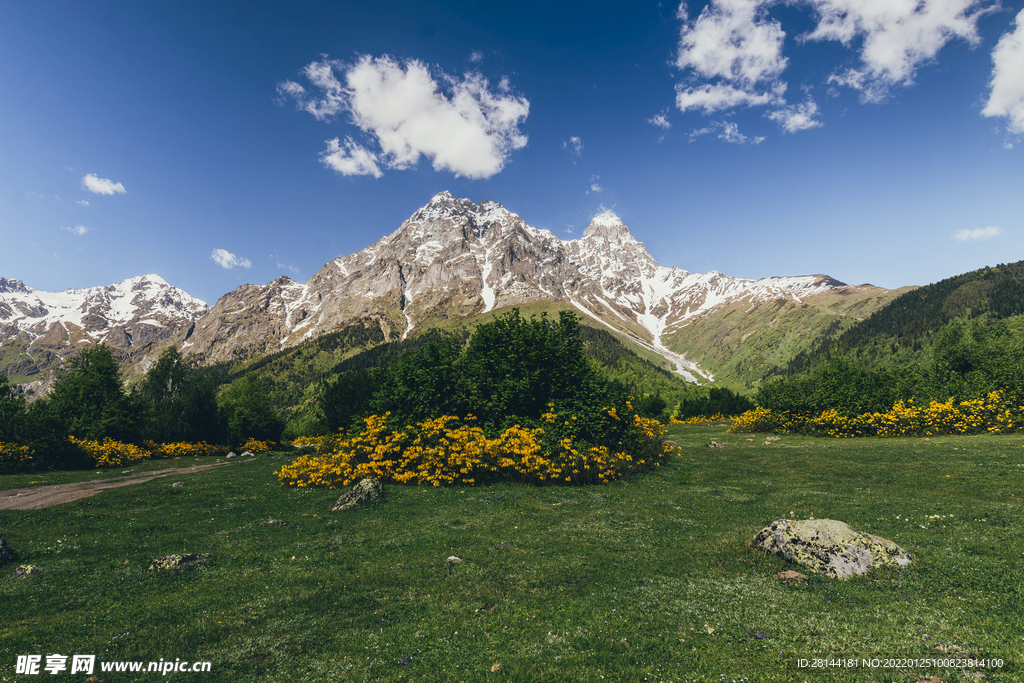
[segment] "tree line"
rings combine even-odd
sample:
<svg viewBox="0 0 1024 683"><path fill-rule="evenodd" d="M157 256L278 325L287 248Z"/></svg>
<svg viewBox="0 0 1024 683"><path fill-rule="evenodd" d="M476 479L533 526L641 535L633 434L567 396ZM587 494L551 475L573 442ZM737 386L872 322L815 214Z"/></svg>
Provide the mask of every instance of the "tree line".
<svg viewBox="0 0 1024 683"><path fill-rule="evenodd" d="M251 372L219 394L215 375L202 372L183 358L176 348L168 347L140 383L130 391L126 389L117 362L108 346L101 344L83 351L71 359L49 394L29 404L5 376L0 375L0 442L27 444L38 454L37 464L56 467L85 465L80 451L71 444L67 437L102 440L106 438L138 443L147 440L162 443L185 441L238 445L250 438L277 440L284 422L268 403L259 378Z"/></svg>

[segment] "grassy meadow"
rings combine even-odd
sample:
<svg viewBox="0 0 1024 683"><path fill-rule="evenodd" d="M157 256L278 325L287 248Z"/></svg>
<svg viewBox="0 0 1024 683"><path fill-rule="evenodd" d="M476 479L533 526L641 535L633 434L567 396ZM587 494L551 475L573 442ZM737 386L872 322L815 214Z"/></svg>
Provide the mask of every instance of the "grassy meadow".
<svg viewBox="0 0 1024 683"><path fill-rule="evenodd" d="M763 435L731 434L720 424L668 428L683 453L669 465L626 482L584 487L529 487L511 484L447 488L387 486L387 500L342 514L328 511L340 491L282 487L273 473L295 456L277 452L198 473L168 476L44 510L0 510L0 532L19 556L0 568L0 682L37 680L14 672L18 654L95 654L98 661L210 660L208 673L170 673L167 680L210 681L913 681L934 677L950 683L982 671L985 681L1024 680L1024 542L1021 497L1024 486L1024 436L835 439L789 436L765 445ZM917 562L902 571L883 571L844 582L811 576L800 584L780 582L771 575L798 566L752 551L747 542L773 519L811 517L840 519L864 531L892 539L913 553ZM799 667L799 659L964 658L1002 659L1001 669ZM105 470L0 476L0 488L86 480L197 462L183 458ZM179 570L147 574L150 559L175 552L210 553L208 561ZM44 566L46 573L15 579L6 578L20 562ZM96 681L147 680L155 675L100 672ZM260 525L267 519L285 520L290 526ZM53 680L86 680L64 672Z"/></svg>

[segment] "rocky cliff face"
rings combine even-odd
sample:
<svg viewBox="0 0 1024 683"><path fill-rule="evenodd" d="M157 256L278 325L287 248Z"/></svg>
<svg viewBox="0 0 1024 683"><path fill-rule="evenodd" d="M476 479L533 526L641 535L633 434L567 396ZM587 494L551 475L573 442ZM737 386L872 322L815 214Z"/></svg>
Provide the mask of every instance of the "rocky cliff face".
<svg viewBox="0 0 1024 683"><path fill-rule="evenodd" d="M848 286L824 275L767 278L756 281L729 277L715 271L699 274L660 266L611 211L595 217L581 239L564 241L549 232L531 227L520 217L492 200L477 203L442 192L406 220L396 231L359 252L331 260L304 285L285 277L263 286L246 285L221 298L197 323L185 345L186 353L202 353L209 363L243 354L273 352L330 331L355 319L375 319L387 338L397 338L446 318L458 319L514 305L547 300L566 304L669 360L677 371L692 379L709 376L679 343L668 342L687 338L677 332L693 323L739 303L751 310L773 301L790 301L800 305L823 293L848 290Z"/></svg>
<svg viewBox="0 0 1024 683"><path fill-rule="evenodd" d="M0 372L22 380L35 380L41 383L38 389L45 389L55 371L68 355L92 344L107 343L131 371L144 372L164 345L188 336L193 324L208 308L205 303L170 285L156 275L144 275L106 286L51 292L34 290L21 282L0 278Z"/></svg>

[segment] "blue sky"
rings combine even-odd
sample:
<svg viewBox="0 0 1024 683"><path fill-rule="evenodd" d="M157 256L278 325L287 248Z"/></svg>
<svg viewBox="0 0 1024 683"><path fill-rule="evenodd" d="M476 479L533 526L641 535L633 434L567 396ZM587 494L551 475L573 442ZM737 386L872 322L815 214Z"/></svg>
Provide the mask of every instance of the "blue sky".
<svg viewBox="0 0 1024 683"><path fill-rule="evenodd" d="M927 284L971 269L1024 258L1024 3L963 0L794 0L718 0L712 3L408 3L231 3L208 1L171 3L99 2L4 3L0 18L0 274L46 291L100 285L151 272L209 303L243 283L266 283L282 274L303 281L333 257L358 251L392 230L437 192L498 201L530 223L566 239L579 237L593 215L611 207L662 265L748 277L825 273L851 284Z"/></svg>

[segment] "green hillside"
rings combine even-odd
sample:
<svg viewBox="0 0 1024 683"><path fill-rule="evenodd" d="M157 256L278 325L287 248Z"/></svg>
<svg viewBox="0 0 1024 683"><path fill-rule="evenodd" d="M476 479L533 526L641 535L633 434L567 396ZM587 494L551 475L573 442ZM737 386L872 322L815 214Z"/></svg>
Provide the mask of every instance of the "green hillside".
<svg viewBox="0 0 1024 683"><path fill-rule="evenodd" d="M835 292L827 292L798 300L791 298L774 300L754 307L747 301L738 301L696 319L666 337L665 343L669 348L685 354L713 375L716 383L742 393L757 389L764 381L785 372L795 357L803 357L824 339L829 339L853 326L910 288L889 291L868 284Z"/></svg>
<svg viewBox="0 0 1024 683"><path fill-rule="evenodd" d="M757 401L767 408L795 411L840 408L852 413L859 409L886 410L894 401L907 399L964 400L979 398L991 391L1002 390L1024 397L1024 261L971 271L906 293L834 337L822 339L806 353L797 354L782 374L786 379L761 386Z"/></svg>
<svg viewBox="0 0 1024 683"><path fill-rule="evenodd" d="M789 364L787 375L805 372L836 356L848 359L867 369L900 366L929 360L934 343L951 321L981 319L992 321L1014 318L1024 314L1024 260L973 271L906 292L875 312L866 319L851 326L838 335L822 339L806 353L797 354Z"/></svg>

